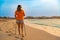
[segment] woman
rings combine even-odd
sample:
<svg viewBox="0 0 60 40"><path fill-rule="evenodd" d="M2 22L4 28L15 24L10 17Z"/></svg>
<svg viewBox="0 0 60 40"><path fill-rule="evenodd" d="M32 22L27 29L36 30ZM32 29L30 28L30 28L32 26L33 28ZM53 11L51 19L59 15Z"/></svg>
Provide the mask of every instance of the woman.
<svg viewBox="0 0 60 40"><path fill-rule="evenodd" d="M18 31L20 36L20 27L22 32L22 38L23 36L23 32L24 20L24 15L25 17L24 9L23 11L21 5L18 5L16 12L15 10L15 15L17 26L18 24Z"/></svg>

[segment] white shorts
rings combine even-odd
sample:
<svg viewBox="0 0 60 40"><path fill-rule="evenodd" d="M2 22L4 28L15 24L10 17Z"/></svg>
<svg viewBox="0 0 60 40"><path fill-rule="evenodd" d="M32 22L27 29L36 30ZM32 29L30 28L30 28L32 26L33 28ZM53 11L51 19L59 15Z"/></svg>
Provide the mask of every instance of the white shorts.
<svg viewBox="0 0 60 40"><path fill-rule="evenodd" d="M16 23L21 23L21 24L25 22L22 20L16 20Z"/></svg>

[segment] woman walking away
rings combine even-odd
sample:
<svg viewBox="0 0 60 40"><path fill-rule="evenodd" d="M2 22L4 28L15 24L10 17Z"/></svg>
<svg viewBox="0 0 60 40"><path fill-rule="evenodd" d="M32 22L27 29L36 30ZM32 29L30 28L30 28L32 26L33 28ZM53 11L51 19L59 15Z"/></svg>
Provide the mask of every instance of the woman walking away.
<svg viewBox="0 0 60 40"><path fill-rule="evenodd" d="M23 11L21 5L18 5L17 10L16 9L15 14L16 22L18 26L18 30L19 36L21 34L20 31L21 28L22 36L23 37L24 37L23 32L24 20L24 15L25 17L24 9Z"/></svg>

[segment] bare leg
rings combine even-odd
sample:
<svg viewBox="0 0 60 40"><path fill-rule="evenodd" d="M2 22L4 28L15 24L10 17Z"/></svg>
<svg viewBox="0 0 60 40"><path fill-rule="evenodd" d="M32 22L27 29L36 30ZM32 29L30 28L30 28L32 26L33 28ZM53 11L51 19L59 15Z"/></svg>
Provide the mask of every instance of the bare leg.
<svg viewBox="0 0 60 40"><path fill-rule="evenodd" d="M21 27L22 35L23 37L23 30L24 24L22 22Z"/></svg>
<svg viewBox="0 0 60 40"><path fill-rule="evenodd" d="M20 36L20 23L18 23L18 32Z"/></svg>

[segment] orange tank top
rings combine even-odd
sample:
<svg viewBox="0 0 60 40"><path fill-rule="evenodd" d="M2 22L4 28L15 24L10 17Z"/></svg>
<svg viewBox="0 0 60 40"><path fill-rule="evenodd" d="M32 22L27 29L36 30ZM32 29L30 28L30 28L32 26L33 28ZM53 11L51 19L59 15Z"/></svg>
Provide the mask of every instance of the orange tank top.
<svg viewBox="0 0 60 40"><path fill-rule="evenodd" d="M24 15L25 17L24 11L22 9L19 13L16 9L15 13L16 17L16 20L24 20Z"/></svg>

